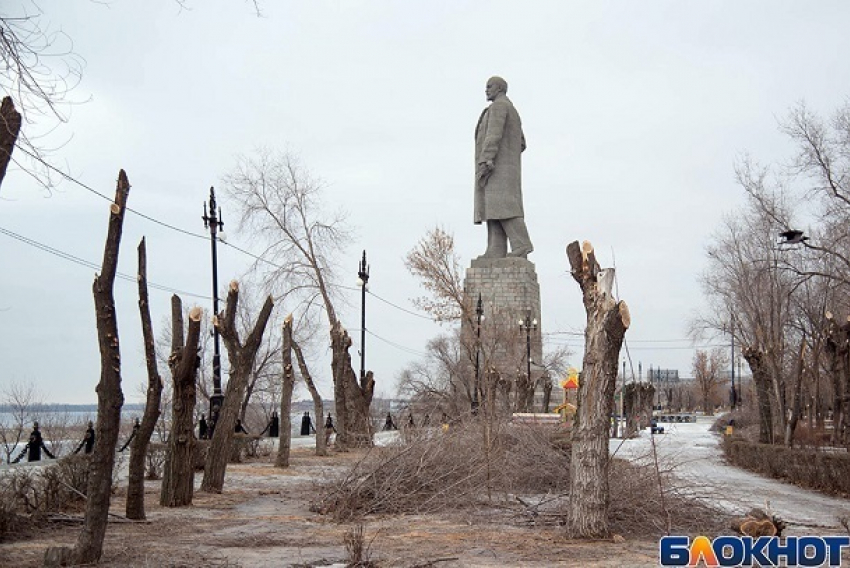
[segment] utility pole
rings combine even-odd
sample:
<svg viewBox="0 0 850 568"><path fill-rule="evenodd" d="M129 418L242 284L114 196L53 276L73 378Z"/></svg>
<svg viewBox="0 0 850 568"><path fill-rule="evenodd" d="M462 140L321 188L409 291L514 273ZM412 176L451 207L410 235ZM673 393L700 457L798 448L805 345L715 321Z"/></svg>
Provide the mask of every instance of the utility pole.
<svg viewBox="0 0 850 568"><path fill-rule="evenodd" d="M205 202L203 219L205 227L210 230L211 240L213 308L214 316L218 316L219 308L217 271L217 249L218 231L223 229L224 224L222 219L220 209L218 211L213 187L210 187L209 216L207 212L207 206ZM219 332L217 327L213 326L214 345L213 364L213 394L209 400L209 406L208 436L211 440L224 400L221 382L221 365Z"/></svg>
<svg viewBox="0 0 850 568"><path fill-rule="evenodd" d="M358 283L361 287L361 304L362 308L361 313L361 347L360 351L361 357L361 364L360 373L361 385L365 383L365 345L366 323L366 298L367 286L369 279L369 267L366 260L366 252L364 249L362 259L359 264L358 273Z"/></svg>

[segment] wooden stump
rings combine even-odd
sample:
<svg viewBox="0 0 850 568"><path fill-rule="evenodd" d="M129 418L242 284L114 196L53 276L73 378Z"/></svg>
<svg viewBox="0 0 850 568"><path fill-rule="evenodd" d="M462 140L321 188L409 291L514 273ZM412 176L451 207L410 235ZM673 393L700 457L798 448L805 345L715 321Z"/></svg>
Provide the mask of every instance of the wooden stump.
<svg viewBox="0 0 850 568"><path fill-rule="evenodd" d="M613 282L613 269L602 270L597 262L592 245L586 241L580 246L576 241L567 246L567 252L573 276L580 286L587 317L583 366L579 382L575 420L572 431L571 480L567 530L572 538L610 538L607 516L609 500L608 474L610 417L612 413L620 350L626 331L630 324L629 310L625 302L615 300L611 293Z"/></svg>

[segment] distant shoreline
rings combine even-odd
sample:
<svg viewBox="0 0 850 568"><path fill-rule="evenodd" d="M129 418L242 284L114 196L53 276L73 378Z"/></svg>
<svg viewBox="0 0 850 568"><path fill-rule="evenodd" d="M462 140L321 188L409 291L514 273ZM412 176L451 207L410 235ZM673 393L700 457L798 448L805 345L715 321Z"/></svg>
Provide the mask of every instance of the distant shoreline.
<svg viewBox="0 0 850 568"><path fill-rule="evenodd" d="M38 413L61 413L65 412L74 413L97 413L97 403L89 404L66 404L50 403L48 404L35 404L27 406L27 413L33 414ZM122 411L138 411L140 412L144 410L144 403L131 403L122 405ZM12 405L4 404L0 404L0 413L16 413L16 408Z"/></svg>

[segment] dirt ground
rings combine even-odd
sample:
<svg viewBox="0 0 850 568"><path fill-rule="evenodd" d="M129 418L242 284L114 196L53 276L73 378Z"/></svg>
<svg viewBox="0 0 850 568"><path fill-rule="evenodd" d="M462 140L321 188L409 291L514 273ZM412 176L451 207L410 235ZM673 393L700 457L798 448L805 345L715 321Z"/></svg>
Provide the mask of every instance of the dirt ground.
<svg viewBox="0 0 850 568"><path fill-rule="evenodd" d="M110 522L100 567L168 567L172 568L219 567L297 567L344 566L348 559L344 538L354 525L341 525L308 509L315 482L338 471L360 457L359 452L335 453L326 458L315 457L311 448L294 448L289 470L273 468L271 455L249 463L229 465L223 494L209 494L196 491L193 506L169 510L158 505L159 481L148 481L146 487L147 523ZM455 512L449 515L390 516L369 518L364 524L366 543L370 544L369 556L376 566L407 568L432 566L436 568L531 566L643 567L657 566L657 541L581 542L565 540L562 528L486 520L479 514ZM17 567L40 566L46 547L53 545L72 546L79 532L79 524L65 525L53 524L32 538L0 546L0 565ZM123 517L125 482L115 491L111 511ZM202 476L196 474L196 488Z"/></svg>

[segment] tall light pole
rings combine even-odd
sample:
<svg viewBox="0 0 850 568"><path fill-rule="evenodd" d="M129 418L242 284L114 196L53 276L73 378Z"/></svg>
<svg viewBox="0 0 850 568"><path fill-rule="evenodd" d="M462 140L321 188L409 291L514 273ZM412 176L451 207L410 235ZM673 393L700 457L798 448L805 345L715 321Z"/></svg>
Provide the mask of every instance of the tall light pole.
<svg viewBox="0 0 850 568"><path fill-rule="evenodd" d="M213 187L210 187L209 214L207 214L207 206L205 202L203 219L205 227L210 230L211 240L212 268L213 310L216 317L219 309L217 270L217 235L219 230L223 230L224 224L217 206ZM223 403L224 397L222 392L221 377L220 341L218 327L213 327L214 344L213 367L213 394L210 398L208 429L208 437L211 438Z"/></svg>
<svg viewBox="0 0 850 568"><path fill-rule="evenodd" d="M359 264L358 273L358 283L361 287L361 350L361 360L360 375L361 383L365 382L365 345L366 323L366 298L367 286L369 279L369 267L366 260L366 252L364 249L362 259Z"/></svg>
<svg viewBox="0 0 850 568"><path fill-rule="evenodd" d="M480 347L481 323L484 313L481 293L479 293L476 308L477 321L476 334L476 347L475 370L475 375L474 388L472 402L472 414L477 415L479 404L480 376Z"/></svg>
<svg viewBox="0 0 850 568"><path fill-rule="evenodd" d="M526 341L527 379L530 385L531 383L531 361L530 357L531 345L531 331L537 329L537 320L532 318L531 313L531 309L527 307L527 312L525 318L519 321L520 330L524 330L526 334Z"/></svg>

